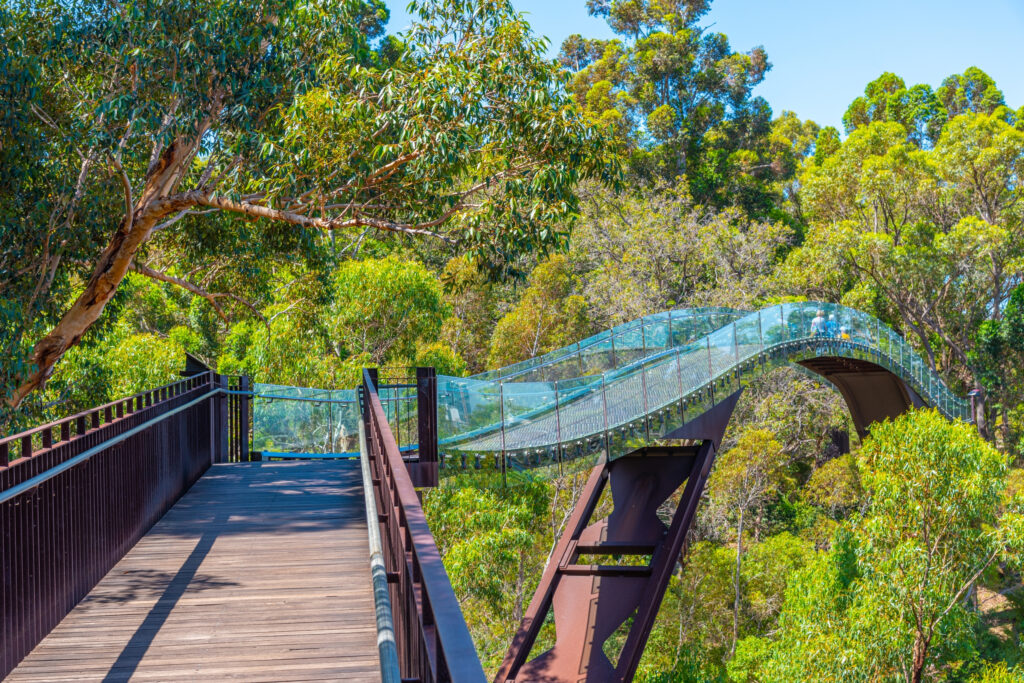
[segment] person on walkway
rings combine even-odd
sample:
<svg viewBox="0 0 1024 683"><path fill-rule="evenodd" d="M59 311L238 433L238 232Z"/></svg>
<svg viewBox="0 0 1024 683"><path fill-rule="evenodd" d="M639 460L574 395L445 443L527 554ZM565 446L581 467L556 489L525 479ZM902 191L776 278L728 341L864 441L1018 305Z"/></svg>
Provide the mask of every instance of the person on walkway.
<svg viewBox="0 0 1024 683"><path fill-rule="evenodd" d="M834 338L839 336L839 326L835 314L831 314L828 316L828 320L826 324L826 336Z"/></svg>
<svg viewBox="0 0 1024 683"><path fill-rule="evenodd" d="M816 317L811 320L811 337L820 337L825 335L826 322L825 315L823 310L818 310Z"/></svg>

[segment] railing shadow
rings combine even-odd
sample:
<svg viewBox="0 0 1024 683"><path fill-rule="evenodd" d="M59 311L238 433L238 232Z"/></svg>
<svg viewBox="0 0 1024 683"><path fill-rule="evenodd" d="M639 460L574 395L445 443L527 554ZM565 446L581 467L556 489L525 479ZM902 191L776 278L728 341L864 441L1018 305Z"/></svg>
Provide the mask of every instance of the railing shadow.
<svg viewBox="0 0 1024 683"><path fill-rule="evenodd" d="M175 606L197 577L198 569L211 550L219 534L214 531L206 531L199 539L195 547L169 582L161 595L111 666L103 680L108 683L130 679ZM233 585L233 582L220 582L221 586ZM205 584L199 583L200 589Z"/></svg>

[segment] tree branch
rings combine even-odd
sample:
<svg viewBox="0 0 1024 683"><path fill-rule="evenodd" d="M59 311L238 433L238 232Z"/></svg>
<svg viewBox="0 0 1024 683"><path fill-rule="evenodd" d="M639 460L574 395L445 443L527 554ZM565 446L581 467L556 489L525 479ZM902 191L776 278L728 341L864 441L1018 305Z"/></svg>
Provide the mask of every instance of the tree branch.
<svg viewBox="0 0 1024 683"><path fill-rule="evenodd" d="M123 187L125 203L125 216L124 223L127 230L130 230L134 221L134 204L132 194L132 190L130 181L122 165L117 156L113 156L111 161L120 178Z"/></svg>
<svg viewBox="0 0 1024 683"><path fill-rule="evenodd" d="M197 204L254 217L283 221L295 225L326 230L334 230L355 227L370 227L385 231L413 235L433 237L448 243L454 242L451 238L429 229L441 224L456 212L457 207L453 207L439 218L428 222L417 224L406 224L367 217L356 217L344 220L335 220L311 217L300 214L245 202L238 202L219 196L209 196L197 192L186 194L187 198Z"/></svg>
<svg viewBox="0 0 1024 683"><path fill-rule="evenodd" d="M129 267L129 269L152 279L168 283L173 284L207 300L221 319L225 322L230 322L228 318L217 301L218 295L210 293L187 281L153 269L141 264L133 263ZM222 294L218 296L226 296Z"/></svg>

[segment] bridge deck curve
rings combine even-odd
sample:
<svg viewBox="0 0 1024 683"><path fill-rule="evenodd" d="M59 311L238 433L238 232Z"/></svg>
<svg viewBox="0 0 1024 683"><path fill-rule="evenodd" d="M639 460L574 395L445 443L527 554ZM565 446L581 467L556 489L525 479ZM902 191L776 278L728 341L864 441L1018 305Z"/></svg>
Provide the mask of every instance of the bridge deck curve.
<svg viewBox="0 0 1024 683"><path fill-rule="evenodd" d="M354 460L215 464L10 675L9 681L241 680L252 681L315 680L380 681L373 599L368 563L367 534L359 468Z"/></svg>

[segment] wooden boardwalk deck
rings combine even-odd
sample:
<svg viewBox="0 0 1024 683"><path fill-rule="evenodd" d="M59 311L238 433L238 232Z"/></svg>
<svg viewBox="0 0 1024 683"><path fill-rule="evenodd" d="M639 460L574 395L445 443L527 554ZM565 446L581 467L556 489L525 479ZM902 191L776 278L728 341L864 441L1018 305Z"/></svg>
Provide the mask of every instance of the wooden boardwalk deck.
<svg viewBox="0 0 1024 683"><path fill-rule="evenodd" d="M9 681L241 680L250 681L368 681L380 678L365 519L359 467L356 461L215 464L11 674Z"/></svg>

